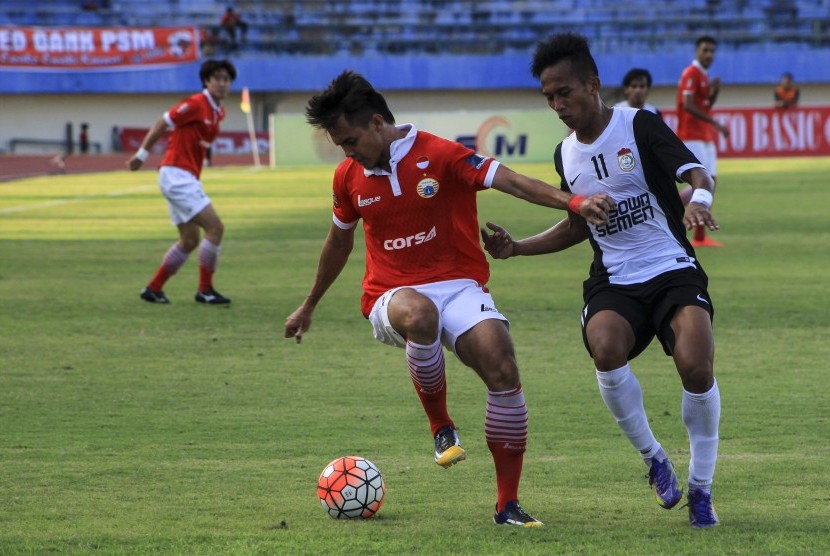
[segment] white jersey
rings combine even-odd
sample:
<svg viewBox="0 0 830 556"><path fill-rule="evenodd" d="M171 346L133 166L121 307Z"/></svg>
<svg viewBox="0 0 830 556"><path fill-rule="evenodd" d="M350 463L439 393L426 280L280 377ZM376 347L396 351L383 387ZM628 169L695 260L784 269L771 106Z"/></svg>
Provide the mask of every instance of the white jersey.
<svg viewBox="0 0 830 556"><path fill-rule="evenodd" d="M562 180L561 189L583 196L602 193L612 196L618 207L609 214L609 224L598 226L588 223L591 235L590 240L595 254L589 282L605 282L617 285L639 284L668 271L684 268L697 267L694 251L687 239L682 219L684 210L675 182L685 170L703 166L659 117L647 111L628 108L614 108L610 122L598 139L591 144L581 144L573 133L557 146L554 156L556 168Z"/></svg>
<svg viewBox="0 0 830 556"><path fill-rule="evenodd" d="M661 113L657 108L657 107L652 104L648 103L644 103L643 107L642 109L653 113L661 117L663 117ZM629 108L631 107L627 100L623 100L614 105L615 108L620 108L624 107Z"/></svg>

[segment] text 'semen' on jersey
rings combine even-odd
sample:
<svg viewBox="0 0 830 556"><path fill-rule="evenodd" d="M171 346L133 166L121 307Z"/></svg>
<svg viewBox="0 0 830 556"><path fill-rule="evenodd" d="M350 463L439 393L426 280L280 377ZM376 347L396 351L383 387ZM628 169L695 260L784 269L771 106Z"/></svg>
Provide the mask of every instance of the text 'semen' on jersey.
<svg viewBox="0 0 830 556"><path fill-rule="evenodd" d="M585 196L604 192L615 200L617 208L609 214L609 224L598 226L588 223L594 255L590 280L622 285L641 283L667 271L696 266L693 249L687 239L682 219L684 210L675 182L685 170L703 166L660 118L647 111L628 108L614 108L610 123L593 144L578 143L575 132L557 146L554 156L556 168L562 180L561 189Z"/></svg>
<svg viewBox="0 0 830 556"><path fill-rule="evenodd" d="M214 102L206 90L181 101L164 114L165 121L173 129L161 166L174 166L186 170L199 178L207 150L211 145L219 131L219 125L225 116L224 108Z"/></svg>
<svg viewBox="0 0 830 556"><path fill-rule="evenodd" d="M682 72L678 85L677 100L678 125L676 134L684 141L694 140L712 142L717 139L717 134L713 126L683 109L684 98L691 95L693 104L706 115L710 116L712 108L710 98L710 91L707 71L696 60Z"/></svg>
<svg viewBox="0 0 830 556"><path fill-rule="evenodd" d="M472 279L483 285L489 280L489 266L480 244L475 193L490 186L498 164L495 160L478 155L460 144L417 130L411 124L398 127L409 131L406 137L391 144L391 174L378 169L368 171L351 159L344 160L335 171L333 186L334 202L333 218L335 225L348 230L362 217L367 251L361 308L366 317L379 296L392 288L455 279Z"/></svg>

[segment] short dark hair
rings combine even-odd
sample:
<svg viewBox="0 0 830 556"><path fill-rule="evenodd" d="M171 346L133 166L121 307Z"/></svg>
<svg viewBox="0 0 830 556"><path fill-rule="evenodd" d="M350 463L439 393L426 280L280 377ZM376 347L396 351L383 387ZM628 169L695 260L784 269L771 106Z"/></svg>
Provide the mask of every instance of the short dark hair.
<svg viewBox="0 0 830 556"><path fill-rule="evenodd" d="M696 48L700 46L703 43L710 43L716 46L717 45L717 41L714 37L707 35L702 35L704 36L699 36L696 40L695 44Z"/></svg>
<svg viewBox="0 0 830 556"><path fill-rule="evenodd" d="M218 60L208 59L201 65L199 74L202 84L204 84L209 80L212 75L221 69L225 69L228 73L232 81L236 79L237 73L233 64L228 60Z"/></svg>
<svg viewBox="0 0 830 556"><path fill-rule="evenodd" d="M591 54L587 39L583 36L575 33L561 33L549 37L537 43L531 67L531 73L537 80L545 69L564 60L570 60L572 69L580 78L584 82L593 77L598 77L599 73L595 60Z"/></svg>
<svg viewBox="0 0 830 556"><path fill-rule="evenodd" d="M637 79L646 78L646 83L648 88L651 88L653 82L652 77L649 71L645 69L639 68L633 68L624 75L622 86L627 88L631 83L631 82Z"/></svg>
<svg viewBox="0 0 830 556"><path fill-rule="evenodd" d="M314 127L328 131L334 127L342 115L350 125L366 127L374 114L380 114L387 123L395 124L395 120L382 94L375 90L371 83L361 75L348 69L335 78L323 92L310 98L305 111L307 122Z"/></svg>
<svg viewBox="0 0 830 556"><path fill-rule="evenodd" d="M793 74L790 72L785 72L782 74L782 78L785 77L790 79L793 80Z"/></svg>

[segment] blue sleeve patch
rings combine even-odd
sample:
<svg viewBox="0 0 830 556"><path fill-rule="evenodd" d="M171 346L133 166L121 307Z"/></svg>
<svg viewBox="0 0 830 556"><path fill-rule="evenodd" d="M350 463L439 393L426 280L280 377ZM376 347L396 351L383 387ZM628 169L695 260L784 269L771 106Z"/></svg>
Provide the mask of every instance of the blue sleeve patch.
<svg viewBox="0 0 830 556"><path fill-rule="evenodd" d="M472 167L473 167L477 170L481 168L488 159L488 157L484 157L475 153L468 156L464 161Z"/></svg>

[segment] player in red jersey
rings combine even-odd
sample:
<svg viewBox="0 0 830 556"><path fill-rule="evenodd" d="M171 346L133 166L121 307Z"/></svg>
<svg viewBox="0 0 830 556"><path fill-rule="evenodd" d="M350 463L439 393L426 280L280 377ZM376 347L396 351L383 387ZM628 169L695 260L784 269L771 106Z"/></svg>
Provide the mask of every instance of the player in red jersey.
<svg viewBox="0 0 830 556"><path fill-rule="evenodd" d="M215 305L226 305L232 301L213 289L213 275L218 263L224 226L199 180L206 153L219 131L219 126L226 113L220 102L229 92L232 81L236 78L236 68L227 60L208 60L201 65L200 77L205 89L183 100L164 113L144 138L141 147L127 163L130 170L138 170L147 158L151 148L168 130L172 130L168 146L159 169L159 186L167 201L172 223L179 229L179 239L166 253L155 275L139 295L141 299L154 303L170 303L161 289L167 280L179 270L194 249L199 246L199 285L194 299L198 302ZM199 244L200 228L204 230L204 238Z"/></svg>
<svg viewBox="0 0 830 556"><path fill-rule="evenodd" d="M718 131L725 137L729 136L728 128L711 117L711 110L718 96L720 87L720 78L708 79L708 69L714 61L717 41L709 36L702 36L697 39L695 60L682 73L679 81L677 97L678 126L677 135L705 167L713 179L717 182L717 152L715 143ZM706 227L696 226L692 243L693 247L720 247L722 244L706 236ZM681 192L681 197L686 205L690 202L693 191L690 186Z"/></svg>
<svg viewBox="0 0 830 556"><path fill-rule="evenodd" d="M527 410L506 317L499 313L485 285L490 270L479 240L475 194L490 187L540 205L562 209L570 207L591 222L604 223L614 205L606 194L577 199L540 181L516 173L492 159L481 156L458 143L420 131L410 124L397 125L382 95L363 77L348 70L337 77L324 92L311 98L305 111L310 124L325 131L347 157L335 170L333 222L324 245L313 285L305 301L286 319L284 335L299 342L311 324L314 309L345 266L352 249L356 224L362 217L367 251L361 308L379 342L405 349L410 376L425 410L434 439L436 463L446 468L467 458L447 409L443 345L480 376L488 390L485 418L485 437L495 463L498 495L494 522L529 527L542 525L518 505L518 489L527 437Z"/></svg>

